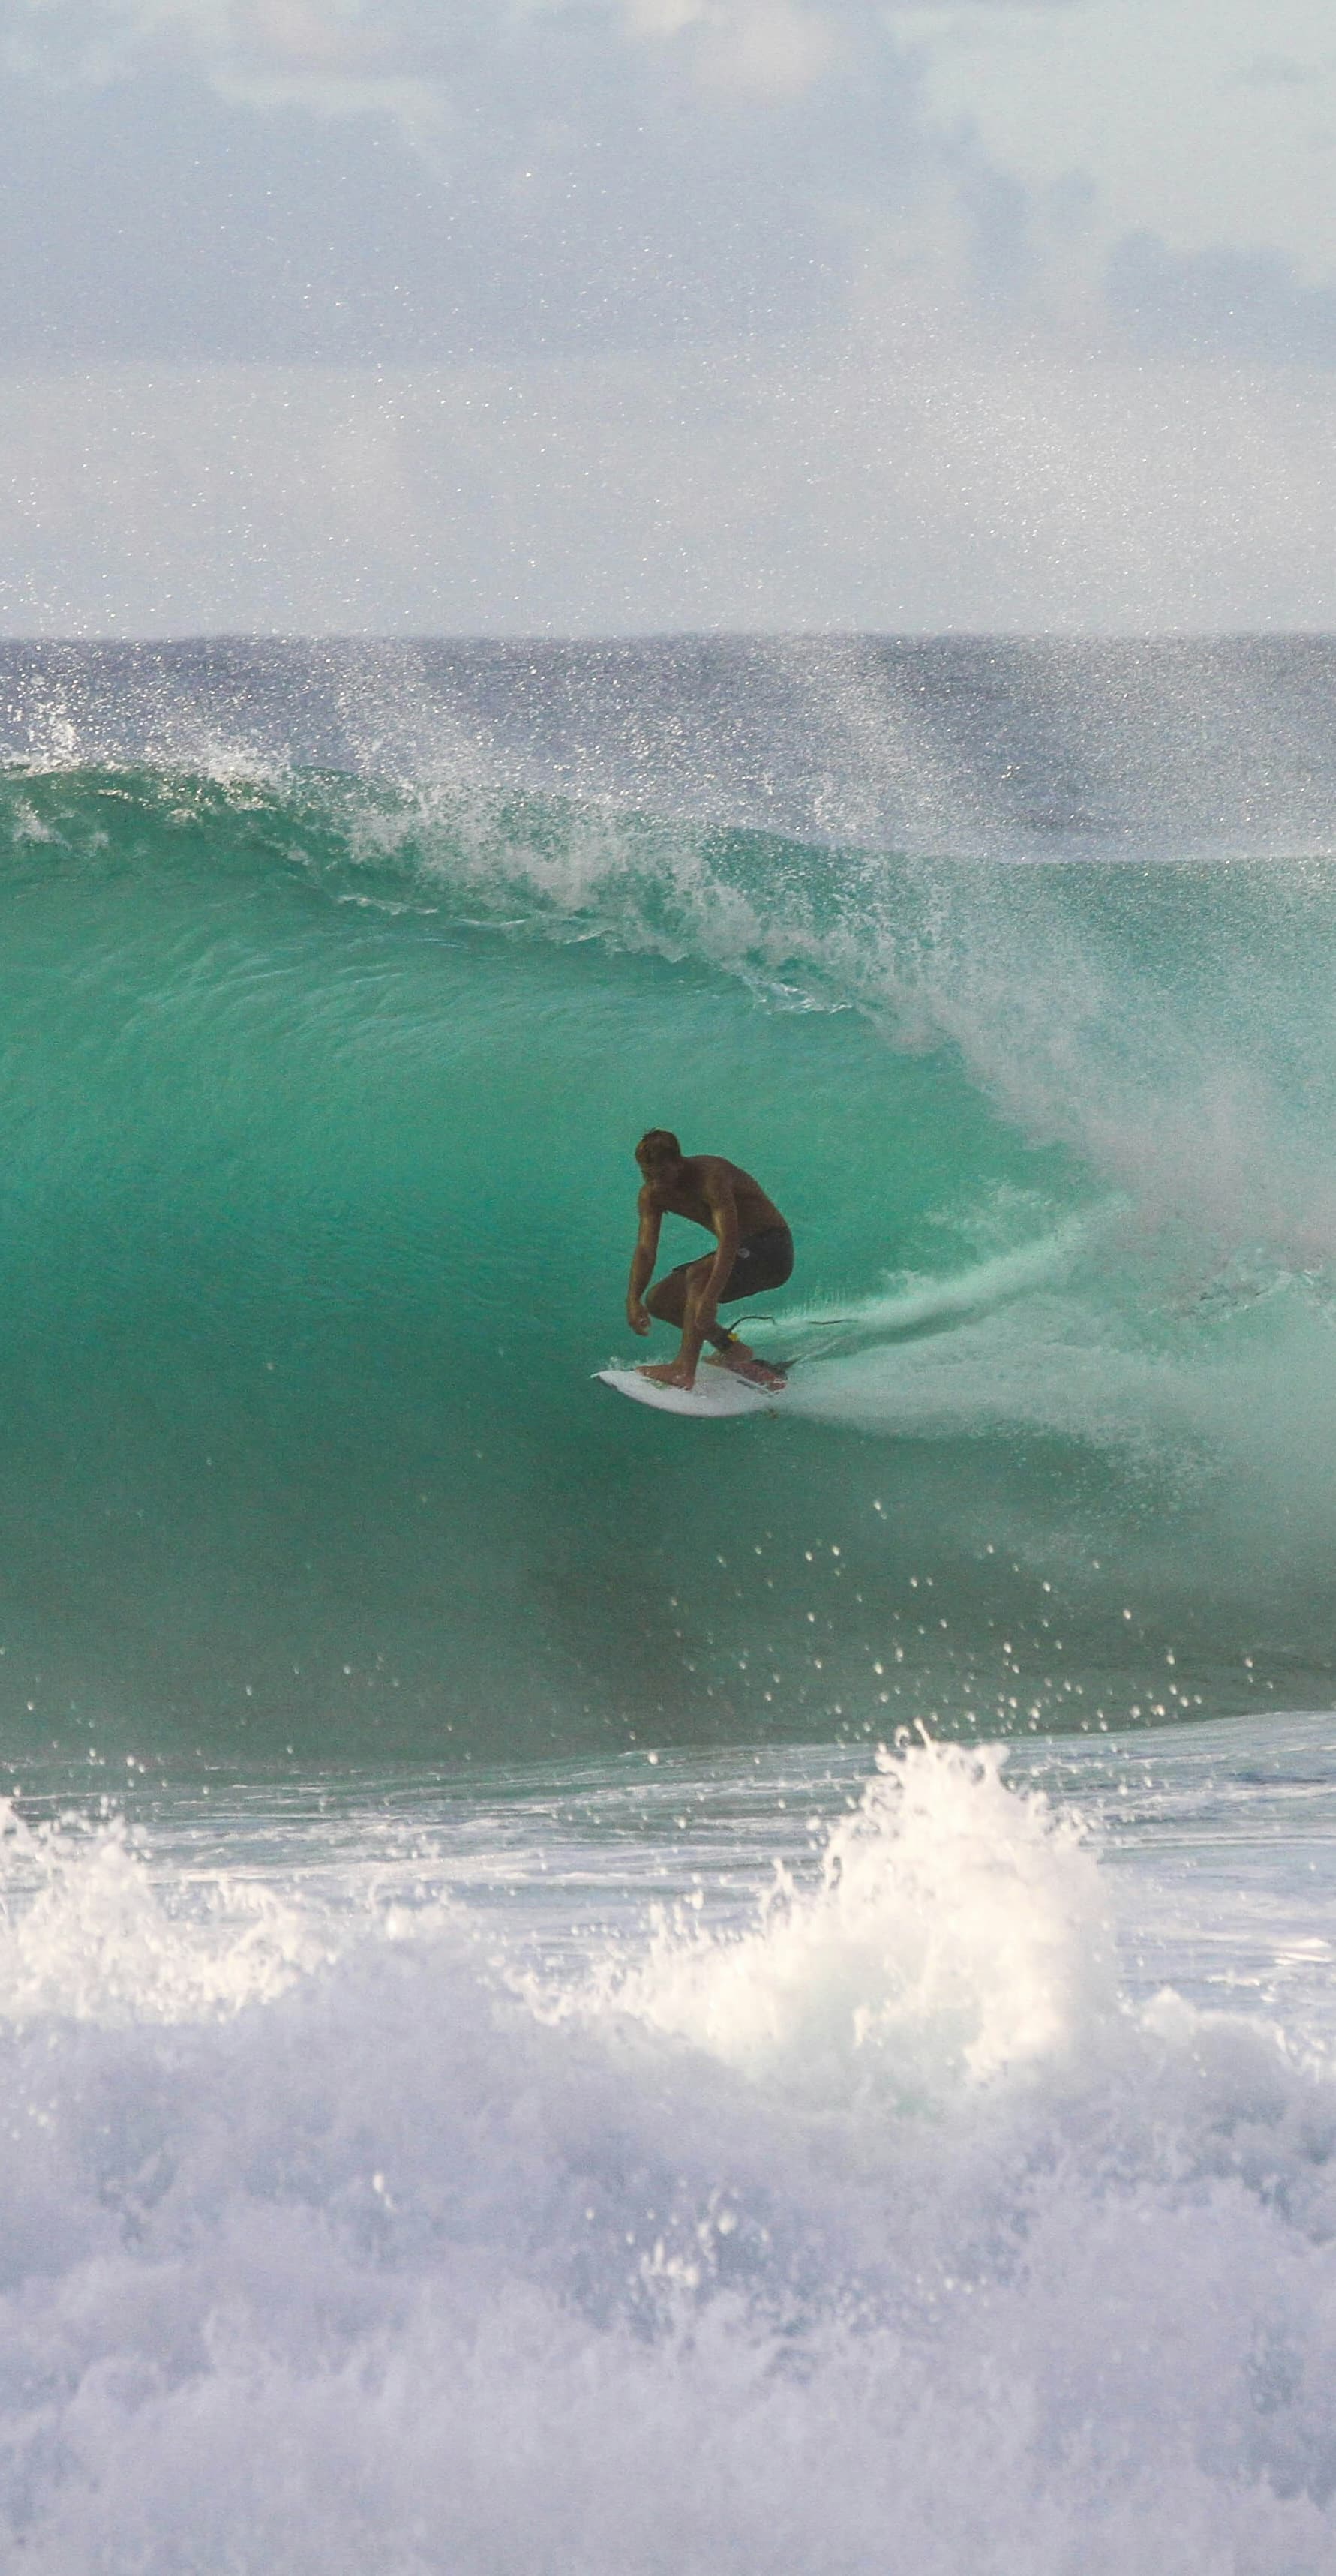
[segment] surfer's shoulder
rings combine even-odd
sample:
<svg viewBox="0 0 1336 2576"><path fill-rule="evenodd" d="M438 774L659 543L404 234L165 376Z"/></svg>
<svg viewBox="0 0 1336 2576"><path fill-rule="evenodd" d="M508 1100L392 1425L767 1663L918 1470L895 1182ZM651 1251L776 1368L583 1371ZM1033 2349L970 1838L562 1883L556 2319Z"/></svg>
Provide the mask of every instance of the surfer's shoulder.
<svg viewBox="0 0 1336 2576"><path fill-rule="evenodd" d="M707 1196L720 1193L731 1194L746 1177L736 1165L720 1155L704 1154L684 1159L683 1169L690 1173L696 1186Z"/></svg>

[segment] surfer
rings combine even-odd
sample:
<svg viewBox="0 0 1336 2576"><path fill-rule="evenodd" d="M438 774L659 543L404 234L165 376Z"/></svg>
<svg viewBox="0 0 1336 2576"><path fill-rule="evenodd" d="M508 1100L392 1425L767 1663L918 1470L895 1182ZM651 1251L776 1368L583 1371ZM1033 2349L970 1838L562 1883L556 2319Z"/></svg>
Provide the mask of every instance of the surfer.
<svg viewBox="0 0 1336 2576"><path fill-rule="evenodd" d="M664 1385L691 1389L703 1343L711 1342L721 1363L755 1384L782 1388L785 1379L717 1320L718 1306L783 1286L793 1271L793 1244L789 1227L774 1203L749 1174L727 1159L712 1155L684 1156L676 1135L656 1128L644 1134L635 1151L643 1182L639 1195L639 1229L626 1298L628 1323L637 1334L647 1335L655 1318L681 1330L681 1344L674 1360L644 1368L644 1375ZM645 1296L657 1253L663 1214L682 1215L716 1236L716 1251L672 1270Z"/></svg>

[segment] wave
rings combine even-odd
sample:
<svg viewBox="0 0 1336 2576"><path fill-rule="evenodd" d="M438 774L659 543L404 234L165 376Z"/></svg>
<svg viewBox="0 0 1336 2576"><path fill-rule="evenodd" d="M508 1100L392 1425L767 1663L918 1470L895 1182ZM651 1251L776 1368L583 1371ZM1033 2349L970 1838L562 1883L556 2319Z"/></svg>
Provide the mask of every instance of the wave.
<svg viewBox="0 0 1336 2576"><path fill-rule="evenodd" d="M1329 1143L1336 1079L1323 987L1333 887L1317 866L1028 867L878 855L435 776L425 781L27 764L0 781L5 867L0 1405L7 1582L0 1692L15 1760L278 1766L330 1749L481 1762L658 1732L695 1741L880 1729L890 1715L963 1729L1114 1720L1327 1692L1333 1197ZM795 1222L800 1268L774 1328L806 1350L789 1422L700 1437L590 1404L587 1379L617 1333L630 1242L635 1134L663 1121L755 1168ZM950 1606L918 1616L927 1584Z"/></svg>

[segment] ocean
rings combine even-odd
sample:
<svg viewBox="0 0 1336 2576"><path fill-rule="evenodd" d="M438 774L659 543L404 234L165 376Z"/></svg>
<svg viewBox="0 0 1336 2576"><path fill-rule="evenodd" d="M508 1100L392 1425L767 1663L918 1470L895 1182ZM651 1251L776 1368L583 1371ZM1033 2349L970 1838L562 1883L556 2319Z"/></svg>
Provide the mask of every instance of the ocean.
<svg viewBox="0 0 1336 2576"><path fill-rule="evenodd" d="M1336 1560L1336 641L1105 642L672 639L632 643L0 645L0 1445L0 2561L37 2576L1159 2576L1329 2576L1336 2563L1336 1736L1332 1567ZM794 1225L798 1266L747 1333L796 1366L781 1414L697 1427L619 1402L592 1373L623 1356L639 1133L654 1124L752 1169Z"/></svg>

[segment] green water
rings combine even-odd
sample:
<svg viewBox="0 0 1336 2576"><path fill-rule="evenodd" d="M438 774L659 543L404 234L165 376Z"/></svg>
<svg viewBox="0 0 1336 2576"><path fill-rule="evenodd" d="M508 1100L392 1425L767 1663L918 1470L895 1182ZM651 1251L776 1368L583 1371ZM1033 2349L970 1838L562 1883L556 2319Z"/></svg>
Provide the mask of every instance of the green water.
<svg viewBox="0 0 1336 2576"><path fill-rule="evenodd" d="M4 1147L0 1176L0 1717L12 1758L267 1766L349 1758L477 1761L613 1743L949 1726L1092 1723L1325 1686L1325 1505L1306 1464L1333 1357L1320 1246L1258 1247L1259 1195L1229 1229L1189 1191L1193 1100L1174 1070L1213 1019L1260 897L1225 871L1207 908L1200 871L981 871L948 880L751 837L696 839L535 806L422 812L333 780L228 788L148 773L11 779L0 971ZM589 1374L620 1349L640 1131L660 1122L755 1169L793 1222L800 1262L777 1318L825 1308L856 1320L845 1351L808 1365L795 1418L699 1430L619 1404ZM1156 1026L1162 1165L1133 1113L1147 1076L1109 999L1120 975L1137 1026ZM1287 1073L1283 1012L1252 988L1251 1110ZM1268 949L1274 989L1307 969L1318 893L1295 897ZM1304 1118L1264 1137L1271 1235L1303 1169ZM936 1331L895 1321L887 1289L980 1283ZM1030 1249L1034 1273L1018 1294L996 1266Z"/></svg>

